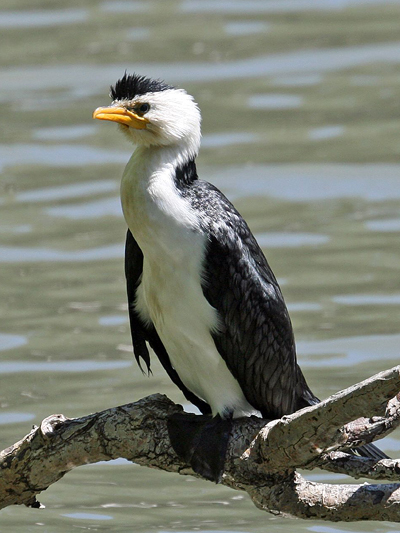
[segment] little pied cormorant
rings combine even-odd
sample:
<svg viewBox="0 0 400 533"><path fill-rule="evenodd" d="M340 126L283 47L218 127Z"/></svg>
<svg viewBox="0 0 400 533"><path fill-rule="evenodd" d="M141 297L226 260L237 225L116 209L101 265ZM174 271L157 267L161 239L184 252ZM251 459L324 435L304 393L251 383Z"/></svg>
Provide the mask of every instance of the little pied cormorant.
<svg viewBox="0 0 400 533"><path fill-rule="evenodd" d="M112 105L94 110L93 118L116 122L136 147L124 171L121 186L121 198L124 216L128 226L125 261L130 322L135 358L140 365L141 358L150 371L149 343L171 379L203 414L214 415L212 427L222 427L219 439L232 418L255 415L272 420L319 401L310 390L297 363L294 338L290 318L278 283L264 255L246 223L228 199L212 184L198 179L195 161L200 145L200 110L191 95L161 81L126 73L111 89ZM189 444L190 450L186 454L195 470L212 479L219 479L224 460L208 464L207 456L196 460L196 456L211 454L212 445L201 452L202 438L197 437ZM378 459L386 456L372 444L359 449L360 453ZM179 426L179 436L171 439L173 443L181 439L183 429ZM224 455L224 447L222 443L218 453Z"/></svg>

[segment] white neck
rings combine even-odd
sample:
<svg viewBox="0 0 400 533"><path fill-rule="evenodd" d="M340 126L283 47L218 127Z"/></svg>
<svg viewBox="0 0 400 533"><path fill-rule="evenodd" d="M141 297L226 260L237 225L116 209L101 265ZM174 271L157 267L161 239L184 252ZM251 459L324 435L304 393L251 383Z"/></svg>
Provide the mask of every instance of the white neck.
<svg viewBox="0 0 400 533"><path fill-rule="evenodd" d="M182 145L177 144L161 147L162 146L139 147L135 150L125 169L121 184L121 200L125 219L132 233L140 245L144 247L164 232L163 228L182 224L193 228L198 226L198 221L179 194L174 182L176 169L188 162L195 154Z"/></svg>
<svg viewBox="0 0 400 533"><path fill-rule="evenodd" d="M162 172L166 167L175 169L181 167L197 156L197 152L189 145L188 147L185 142L177 144L165 146L138 146L134 151L128 166L129 166L132 161L133 166L141 166L142 169L146 168L147 170L146 174L159 171ZM137 178L146 179L144 175Z"/></svg>

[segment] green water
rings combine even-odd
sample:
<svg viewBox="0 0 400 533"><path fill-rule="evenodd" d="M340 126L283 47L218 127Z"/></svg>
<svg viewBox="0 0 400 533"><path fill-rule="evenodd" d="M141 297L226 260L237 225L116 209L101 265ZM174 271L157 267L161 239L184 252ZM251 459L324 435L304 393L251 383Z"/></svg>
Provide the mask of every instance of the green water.
<svg viewBox="0 0 400 533"><path fill-rule="evenodd" d="M236 204L259 239L282 286L294 324L301 365L314 392L321 398L398 362L400 338L400 38L400 2L366 1L179 0L34 2L26 0L1 1L0 94L0 401L1 449L15 442L52 412L74 417L129 402L159 390L178 402L183 400L154 359L152 378L144 378L132 360L123 271L124 224L118 201L119 178L132 149L112 125L91 120L92 110L109 102L108 89L126 70L157 77L187 89L197 99L203 114L203 148L198 160L199 174L219 186ZM394 524L361 523L341 525L276 518L257 510L245 495L195 479L157 472L120 461L77 469L40 496L46 510L11 507L0 512L0 530L16 532L68 532L78 530L125 532L237 531L246 533L307 531L319 533L398 531ZM386 452L396 457L400 449L398 433L380 443ZM334 482L343 478L327 474L313 474L313 479Z"/></svg>

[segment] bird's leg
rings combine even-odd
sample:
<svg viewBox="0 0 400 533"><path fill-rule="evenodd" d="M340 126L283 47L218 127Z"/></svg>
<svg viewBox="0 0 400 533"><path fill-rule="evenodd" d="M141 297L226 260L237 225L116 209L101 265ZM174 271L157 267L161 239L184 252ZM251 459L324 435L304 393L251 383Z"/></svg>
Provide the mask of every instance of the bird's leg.
<svg viewBox="0 0 400 533"><path fill-rule="evenodd" d="M219 483L222 477L224 466L227 447L232 426L232 419L223 419L218 415L212 418L210 415L198 415L179 413L171 416L168 420L168 430L170 439L174 450L178 456L190 464L194 471L209 480Z"/></svg>

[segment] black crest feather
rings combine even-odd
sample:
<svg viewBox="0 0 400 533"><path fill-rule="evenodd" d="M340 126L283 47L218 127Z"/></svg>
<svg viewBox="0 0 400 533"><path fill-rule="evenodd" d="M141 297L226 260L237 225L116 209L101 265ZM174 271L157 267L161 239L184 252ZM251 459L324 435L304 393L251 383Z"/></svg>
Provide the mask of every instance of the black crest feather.
<svg viewBox="0 0 400 533"><path fill-rule="evenodd" d="M129 75L125 72L124 76L116 82L115 86L110 86L110 96L113 101L116 100L132 99L136 96L145 94L151 92L158 92L174 88L161 80L156 80L135 74Z"/></svg>

